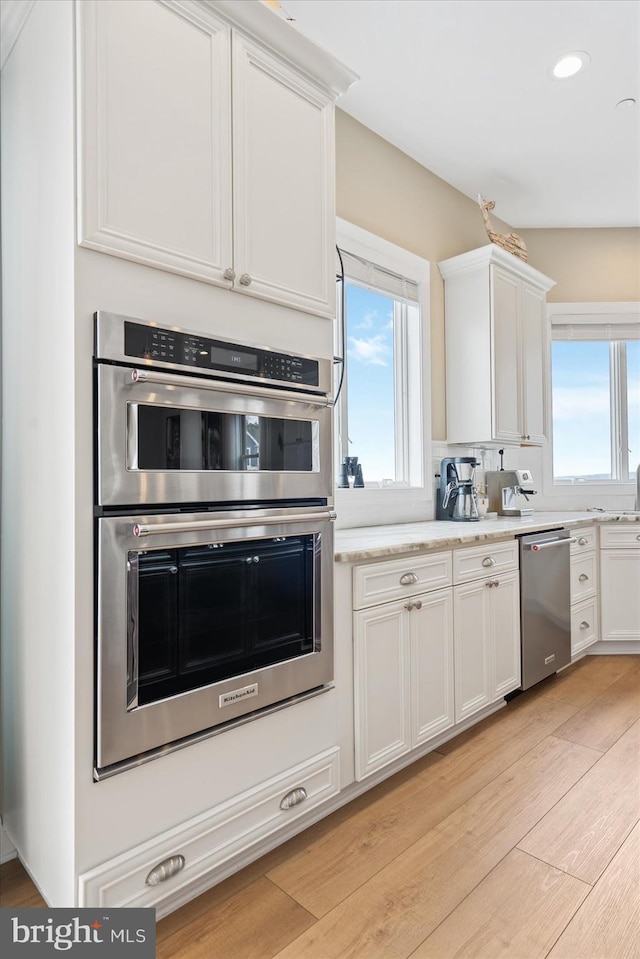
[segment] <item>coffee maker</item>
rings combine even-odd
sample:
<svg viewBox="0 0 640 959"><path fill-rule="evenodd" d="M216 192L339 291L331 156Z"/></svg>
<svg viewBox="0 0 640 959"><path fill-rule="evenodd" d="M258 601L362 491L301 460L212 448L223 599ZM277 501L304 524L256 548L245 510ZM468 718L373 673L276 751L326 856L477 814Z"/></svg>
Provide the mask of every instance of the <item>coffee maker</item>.
<svg viewBox="0 0 640 959"><path fill-rule="evenodd" d="M475 470L479 464L474 457L445 458L441 461L439 483L436 492L436 520L465 521L478 521L477 494L475 483Z"/></svg>

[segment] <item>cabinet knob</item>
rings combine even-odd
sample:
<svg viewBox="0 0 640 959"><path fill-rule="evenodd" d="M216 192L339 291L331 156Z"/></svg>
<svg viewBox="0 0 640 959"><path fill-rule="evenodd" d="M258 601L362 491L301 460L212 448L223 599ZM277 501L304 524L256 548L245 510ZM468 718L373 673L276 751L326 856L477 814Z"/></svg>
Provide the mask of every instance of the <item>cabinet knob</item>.
<svg viewBox="0 0 640 959"><path fill-rule="evenodd" d="M636 540L639 541L640 541L640 534L636 535Z"/></svg>
<svg viewBox="0 0 640 959"><path fill-rule="evenodd" d="M584 582L588 580L589 578L589 576L587 574L583 573L579 575L579 581Z"/></svg>
<svg viewBox="0 0 640 959"><path fill-rule="evenodd" d="M412 585L418 583L418 577L415 573L411 572L406 573L402 574L399 581L401 585Z"/></svg>
<svg viewBox="0 0 640 959"><path fill-rule="evenodd" d="M404 604L404 608L409 611L411 611L414 607L414 603L410 602Z"/></svg>
<svg viewBox="0 0 640 959"><path fill-rule="evenodd" d="M494 565L496 561L491 557L485 557L482 561L482 566L486 567L490 567Z"/></svg>
<svg viewBox="0 0 640 959"><path fill-rule="evenodd" d="M225 280L232 281L235 279L235 271L231 268L226 268L223 274L223 277Z"/></svg>
<svg viewBox="0 0 640 959"><path fill-rule="evenodd" d="M584 546L588 544L588 540L584 537L580 537L578 540L578 544L582 546Z"/></svg>
<svg viewBox="0 0 640 959"><path fill-rule="evenodd" d="M241 286L248 287L251 283L251 276L247 273L242 273L239 279L239 283Z"/></svg>
<svg viewBox="0 0 640 959"><path fill-rule="evenodd" d="M422 601L419 600L414 603L414 608L419 610L420 609L422 608Z"/></svg>
<svg viewBox="0 0 640 959"><path fill-rule="evenodd" d="M582 621L580 624L580 629L583 630L587 629L591 626L590 625L587 621Z"/></svg>
<svg viewBox="0 0 640 959"><path fill-rule="evenodd" d="M491 588L500 586L500 581L498 580L490 580L492 581L487 581L485 585Z"/></svg>

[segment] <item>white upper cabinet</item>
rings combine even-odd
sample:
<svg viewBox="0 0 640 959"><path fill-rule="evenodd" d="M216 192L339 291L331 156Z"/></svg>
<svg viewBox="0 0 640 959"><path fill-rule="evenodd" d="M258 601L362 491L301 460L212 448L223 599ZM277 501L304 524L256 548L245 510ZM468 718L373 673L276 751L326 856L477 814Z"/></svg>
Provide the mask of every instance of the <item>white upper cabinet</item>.
<svg viewBox="0 0 640 959"><path fill-rule="evenodd" d="M82 245L320 315L335 314L334 239L335 201L334 170L334 99L356 78L333 60L323 63L320 53L262 5L203 4L194 0L87 0L78 5L79 113L78 241ZM268 36L263 43L232 20L234 10L255 29L262 27ZM313 70L327 73L316 80L294 60L308 53ZM290 45L296 56L290 59L282 51Z"/></svg>
<svg viewBox="0 0 640 959"><path fill-rule="evenodd" d="M446 393L447 440L454 443L497 442L508 444L543 444L546 439L546 403L549 356L546 314L546 293L555 283L516 257L493 244L439 263L445 282Z"/></svg>

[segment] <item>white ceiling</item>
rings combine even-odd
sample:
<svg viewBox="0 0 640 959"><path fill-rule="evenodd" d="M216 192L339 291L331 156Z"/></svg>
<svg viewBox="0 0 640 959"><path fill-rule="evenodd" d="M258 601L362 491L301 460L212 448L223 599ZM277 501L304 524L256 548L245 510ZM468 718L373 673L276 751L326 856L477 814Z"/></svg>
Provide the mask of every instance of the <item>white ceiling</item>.
<svg viewBox="0 0 640 959"><path fill-rule="evenodd" d="M361 78L338 103L348 113L468 196L496 200L495 215L515 228L640 226L640 2L636 0L281 0L282 12L295 20L294 26L358 73ZM592 62L579 74L563 82L549 78L549 69L557 55L576 50L588 51ZM636 98L636 107L615 109L624 98Z"/></svg>

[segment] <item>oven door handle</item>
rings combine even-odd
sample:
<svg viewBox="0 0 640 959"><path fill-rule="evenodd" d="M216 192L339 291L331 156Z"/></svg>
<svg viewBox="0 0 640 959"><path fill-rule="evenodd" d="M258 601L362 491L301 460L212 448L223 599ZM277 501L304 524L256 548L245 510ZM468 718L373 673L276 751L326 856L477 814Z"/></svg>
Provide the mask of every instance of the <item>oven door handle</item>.
<svg viewBox="0 0 640 959"><path fill-rule="evenodd" d="M138 556L137 552L130 552L127 563L127 690L126 694L127 702L127 711L136 708L138 704L138 682L139 678L138 649L139 590L138 581Z"/></svg>
<svg viewBox="0 0 640 959"><path fill-rule="evenodd" d="M193 376L155 372L157 371L136 368L130 371L131 384L148 383L161 385L185 387L218 392L228 392L233 394L272 399L293 401L321 407L331 407L333 403L333 397L323 394L316 394L300 392L285 389L256 387L238 382L230 382L219 380L208 380Z"/></svg>
<svg viewBox="0 0 640 959"><path fill-rule="evenodd" d="M131 530L135 537L143 537L156 534L204 531L230 528L298 523L313 523L336 520L336 512L330 509L312 513L303 512L294 514L266 516L250 516L238 518L219 519L185 522L175 522L151 524L134 523Z"/></svg>

